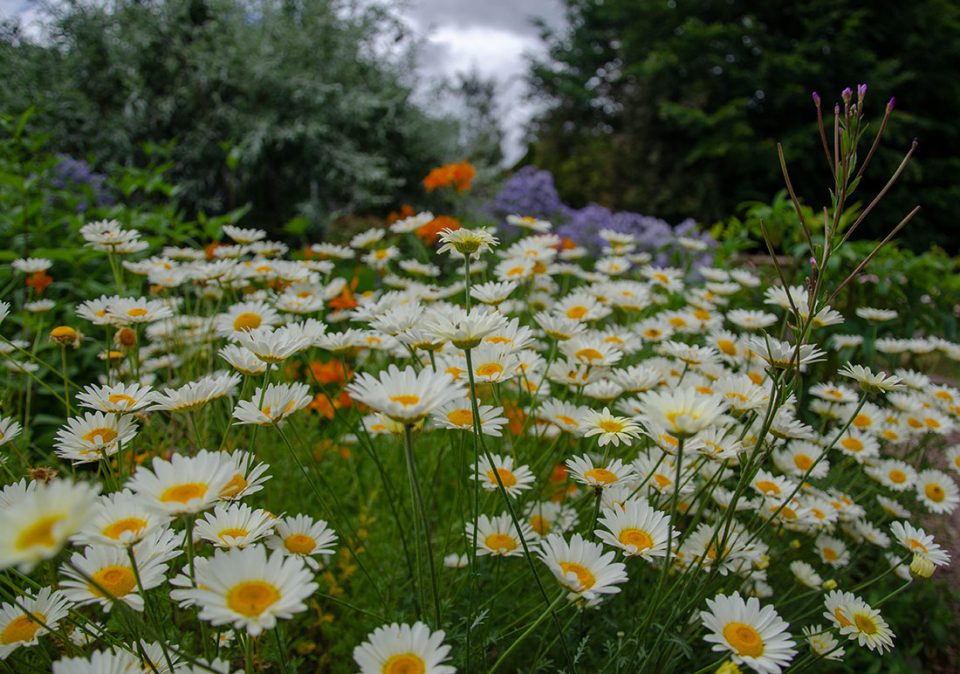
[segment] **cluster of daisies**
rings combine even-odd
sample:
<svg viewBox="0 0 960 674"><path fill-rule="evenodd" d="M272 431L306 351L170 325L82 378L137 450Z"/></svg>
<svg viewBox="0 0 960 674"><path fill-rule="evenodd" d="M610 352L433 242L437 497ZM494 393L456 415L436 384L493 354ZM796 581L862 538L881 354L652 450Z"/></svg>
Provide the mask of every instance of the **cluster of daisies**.
<svg viewBox="0 0 960 674"><path fill-rule="evenodd" d="M137 233L108 220L83 227L85 244L108 257L118 293L80 301L65 323L48 331L62 364L50 366L27 335L3 334L2 353L12 376L44 383L68 415L52 440L52 456L75 477L20 479L5 459L8 483L0 493L0 567L19 591L0 606L0 660L48 635L67 656L52 664L54 671L230 671L233 638L245 644L304 610L319 586L315 575L340 544L330 525L307 514L277 515L243 502L271 477L253 441L251 451L202 449L201 437L222 448L239 426L280 430L321 407L336 415L343 400L360 411L337 442L406 447L411 465L424 444L454 444L469 454L458 483L472 508L419 512L417 537L431 537L428 520L457 532L460 548L441 560L471 585L491 557L556 582L543 590L543 617L559 609L589 613L616 604L618 593L653 593L658 623L695 631L732 666L776 674L801 658L843 659L846 641L881 653L893 647L894 633L879 611L858 594L855 561L884 560L873 573L911 582L950 562L948 553L914 519L920 514L951 514L959 503L960 446L946 447L960 415L960 391L909 367L919 355L960 360L960 345L937 338L877 339L868 355L858 334L843 334L844 315L811 299L809 288L769 286L748 269L656 267L631 235L604 230L599 258L551 233L550 222L512 217L520 236L502 245L492 229L445 230L431 258L413 234L433 217L423 213L356 235L348 245L317 244L294 254L259 230L224 227L228 241L203 249L166 247L152 257ZM442 674L454 671L443 625L418 621L382 625L353 651L360 672ZM216 630L216 653L187 654L166 629L147 593L158 588L177 606ZM340 389L295 379L289 366L323 355L342 364ZM98 381L81 387L67 378L68 352L92 342L103 365ZM788 623L773 603L780 591L822 601L823 620ZM106 617L120 603L139 615L152 639L109 638ZM143 461L142 429L161 425L183 448ZM23 458L29 419L0 417L0 442ZM373 269L375 288L355 295L345 268ZM898 318L894 310L858 308L856 318L879 326ZM56 303L24 303L24 331ZM13 263L16 273L47 271L53 262L31 257ZM624 629L656 641L643 610ZM701 244L692 239L679 242L693 260ZM17 312L0 303L0 321ZM826 360L844 365L824 374Z"/></svg>

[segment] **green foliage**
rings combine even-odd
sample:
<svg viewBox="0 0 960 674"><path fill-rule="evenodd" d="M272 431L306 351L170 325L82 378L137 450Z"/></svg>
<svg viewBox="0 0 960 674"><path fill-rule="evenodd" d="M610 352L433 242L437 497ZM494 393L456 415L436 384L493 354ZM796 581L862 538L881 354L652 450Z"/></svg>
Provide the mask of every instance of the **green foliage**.
<svg viewBox="0 0 960 674"><path fill-rule="evenodd" d="M52 146L58 151L91 159L96 166L144 167L152 161L148 147L168 152L170 178L181 187L178 197L189 211L221 212L252 202L249 223L272 228L294 217L305 218L314 233L342 213L384 208L419 192L418 180L450 151L457 129L438 124L412 103L406 28L385 7L321 0L299 2L216 0L141 2L122 0L105 6L71 2L59 6L46 26L51 39L42 45L31 42L9 24L0 34L0 68L9 75L0 97L0 110L16 114L34 104L37 108L35 123L50 131Z"/></svg>
<svg viewBox="0 0 960 674"><path fill-rule="evenodd" d="M873 92L895 93L898 102L887 132L886 148L877 151L875 179L865 179L858 198L867 203L897 166L910 141L905 128L920 132L920 149L901 179L902 189L884 204L887 213L903 214L919 201L924 209L904 233L913 249L932 242L952 247L953 207L960 195L953 177L960 168L960 136L953 121L960 101L960 88L947 65L960 59L960 46L954 38L960 26L960 6L947 0L929 0L896 7L852 1L791 3L703 0L636 2L629 0L566 0L569 29L563 34L544 33L550 56L535 66L532 77L537 93L548 102L548 110L537 122L537 138L527 159L554 172L562 198L578 206L592 200L616 209L655 213L670 220L691 216L708 223L727 216L743 201L769 199L783 184L776 153L776 141L783 142L794 185L821 184L825 163L817 137L815 112L808 96L816 89L823 97L828 125L832 124L832 104L843 87L866 81L872 87L865 107L874 118L888 101ZM858 235L879 238L896 223L896 218L882 216ZM798 190L802 201L817 203L825 195Z"/></svg>

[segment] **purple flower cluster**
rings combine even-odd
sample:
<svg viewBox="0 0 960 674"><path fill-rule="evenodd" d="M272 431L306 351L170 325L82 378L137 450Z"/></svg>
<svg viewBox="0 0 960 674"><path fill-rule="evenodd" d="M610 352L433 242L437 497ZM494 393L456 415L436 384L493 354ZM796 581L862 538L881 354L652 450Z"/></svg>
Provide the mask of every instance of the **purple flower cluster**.
<svg viewBox="0 0 960 674"><path fill-rule="evenodd" d="M52 186L58 189L83 191L84 196L88 195L93 203L89 204L81 198L77 205L77 211L82 212L91 207L108 206L115 203L115 199L106 186L106 175L95 172L88 162L63 154L58 154L59 161L53 168L50 182Z"/></svg>
<svg viewBox="0 0 960 674"><path fill-rule="evenodd" d="M693 220L689 218L673 228L661 218L625 211L616 212L592 202L581 209L574 209L563 203L558 193L551 172L526 165L512 175L505 183L488 208L500 221L500 226L510 234L517 229L506 224L504 218L512 214L531 216L552 221L557 235L570 239L596 253L602 248L603 243L598 234L603 229L633 234L641 248L654 254L654 264L670 264L677 247L677 237L695 238L705 242L712 249L718 244L708 233L699 232ZM707 264L707 260L697 260L701 264Z"/></svg>

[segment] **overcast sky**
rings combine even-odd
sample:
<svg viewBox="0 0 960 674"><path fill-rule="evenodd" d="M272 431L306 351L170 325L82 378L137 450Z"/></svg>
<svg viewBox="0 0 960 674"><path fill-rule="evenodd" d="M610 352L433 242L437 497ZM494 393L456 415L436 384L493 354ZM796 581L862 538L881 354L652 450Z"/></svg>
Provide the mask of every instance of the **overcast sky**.
<svg viewBox="0 0 960 674"><path fill-rule="evenodd" d="M523 77L527 69L527 55L542 53L543 47L531 18L541 18L553 27L563 26L562 0L403 0L402 13L424 42L420 61L422 92L429 91L432 81L441 76L451 76L476 69L481 75L494 78L497 83L501 116L507 136L504 149L509 164L522 154L522 128L535 111L524 99L525 87ZM29 22L36 0L0 0L0 15L9 16L19 15Z"/></svg>

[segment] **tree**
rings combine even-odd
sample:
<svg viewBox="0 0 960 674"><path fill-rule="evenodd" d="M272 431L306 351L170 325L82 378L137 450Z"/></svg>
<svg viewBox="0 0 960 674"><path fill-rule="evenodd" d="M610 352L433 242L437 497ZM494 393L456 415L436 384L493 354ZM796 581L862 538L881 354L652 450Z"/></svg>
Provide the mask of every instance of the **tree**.
<svg viewBox="0 0 960 674"><path fill-rule="evenodd" d="M120 0L105 5L70 2L59 6L45 27L47 39L31 42L10 25L0 34L0 70L9 75L0 96L0 110L14 115L34 104L39 112L33 122L50 131L54 150L91 160L95 166L143 163L143 146L173 140L171 179L181 186L180 200L190 209L215 212L252 202L249 223L274 228L297 214L301 225L321 226L340 215L372 209L383 210L420 193L419 180L451 150L457 130L438 124L411 101L412 41L388 5L327 0Z"/></svg>
<svg viewBox="0 0 960 674"><path fill-rule="evenodd" d="M885 213L864 234L873 236L890 227L918 200L924 209L908 231L914 245L951 241L952 209L960 194L954 177L960 168L960 134L954 122L960 109L960 88L951 65L960 62L960 5L949 0L922 0L912 3L876 3L863 0L813 0L803 3L771 3L758 0L566 0L568 27L562 35L543 30L550 56L534 65L531 77L535 92L547 102L547 110L537 121L527 161L555 172L561 195L576 206L593 200L614 208L642 211L675 220L689 215L708 223L731 214L738 203L752 199L768 200L782 187L775 142L783 142L794 183L810 203L821 203L823 195L813 191L826 177L810 94L817 90L828 104L838 100L841 89L864 81L870 85L866 106L878 122L890 95L898 99L884 145L857 197L864 199L876 192L896 167L914 135L919 136L920 149L883 208Z"/></svg>

